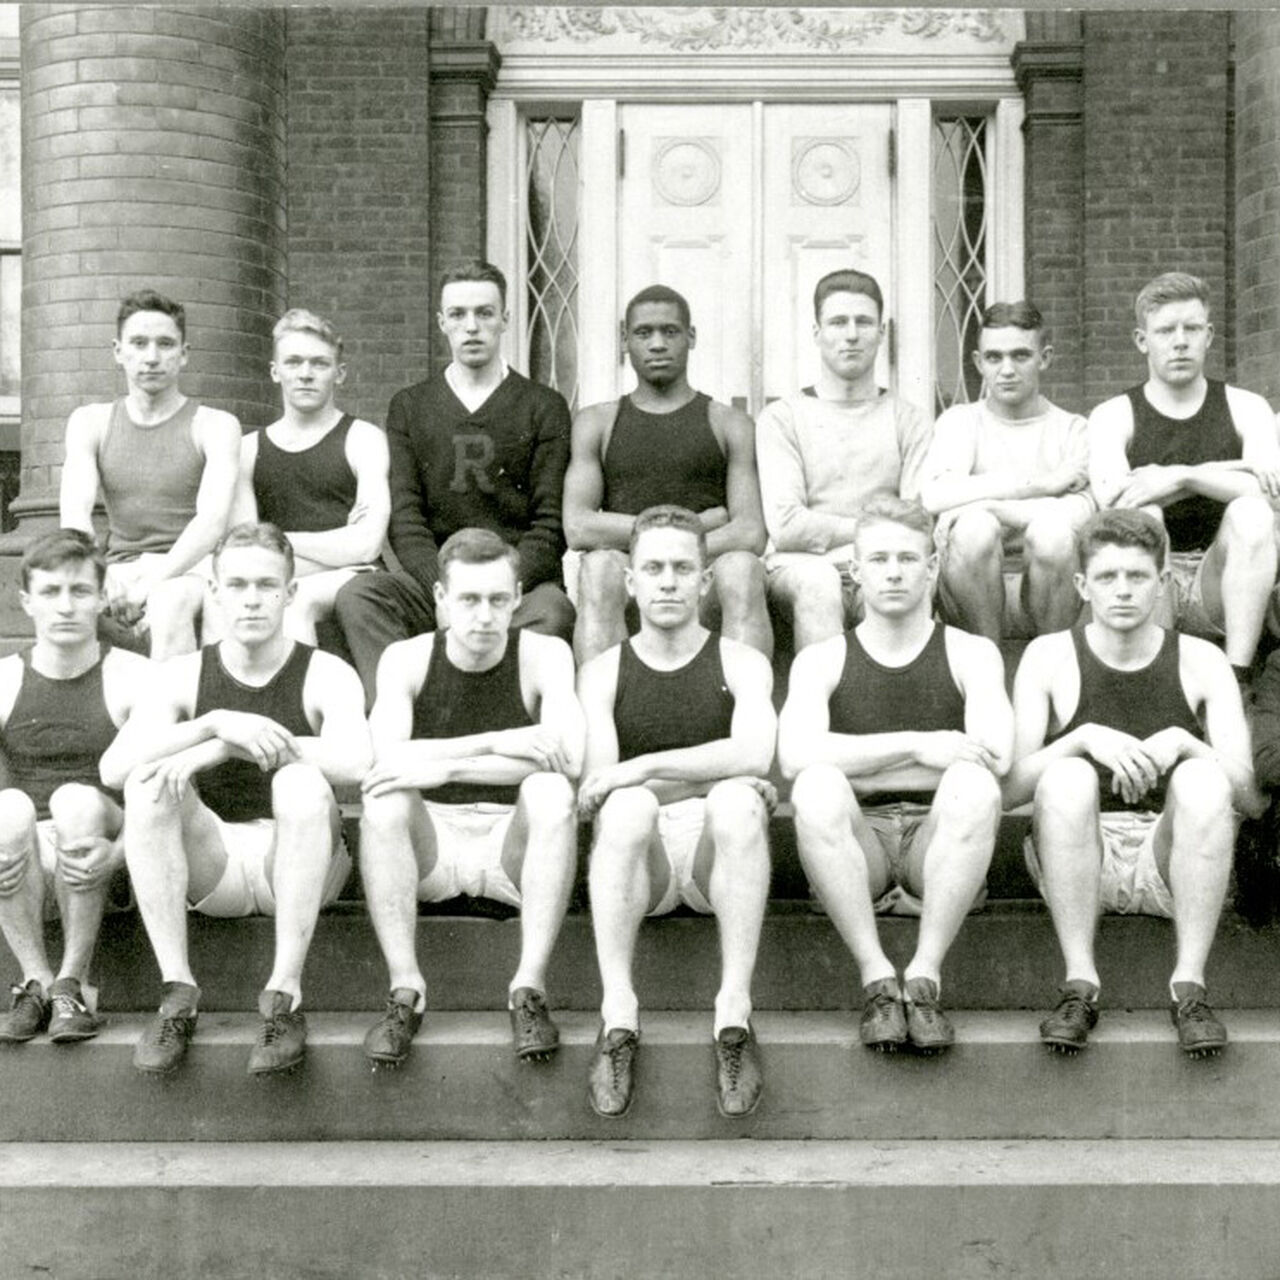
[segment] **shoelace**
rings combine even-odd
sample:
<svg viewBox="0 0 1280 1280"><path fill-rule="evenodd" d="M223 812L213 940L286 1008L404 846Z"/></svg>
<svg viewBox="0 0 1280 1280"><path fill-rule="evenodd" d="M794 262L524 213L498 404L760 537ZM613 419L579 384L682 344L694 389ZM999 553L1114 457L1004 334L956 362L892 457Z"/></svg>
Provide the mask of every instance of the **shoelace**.
<svg viewBox="0 0 1280 1280"><path fill-rule="evenodd" d="M741 1039L727 1042L721 1042L721 1046L726 1072L733 1087L738 1085L745 1042Z"/></svg>
<svg viewBox="0 0 1280 1280"><path fill-rule="evenodd" d="M1090 1011L1089 1002L1085 997L1073 991L1065 994L1060 1001L1056 1012L1062 1019L1073 1021L1077 1020L1088 1021Z"/></svg>
<svg viewBox="0 0 1280 1280"><path fill-rule="evenodd" d="M52 1004L55 1011L60 1017L69 1018L88 1012L87 1007L68 994L60 993L52 997Z"/></svg>
<svg viewBox="0 0 1280 1280"><path fill-rule="evenodd" d="M608 1055L611 1078L611 1083L616 1086L623 1071L623 1059L630 1060L632 1043L629 1038L623 1038L608 1047Z"/></svg>
<svg viewBox="0 0 1280 1280"><path fill-rule="evenodd" d="M1196 1022L1204 1022L1217 1019L1211 1007L1206 1001L1198 997L1190 997L1179 1003L1178 1014L1181 1019Z"/></svg>
<svg viewBox="0 0 1280 1280"><path fill-rule="evenodd" d="M160 1047L166 1048L174 1042L182 1038L181 1019L174 1017L168 1017L162 1020L157 1037L157 1042Z"/></svg>

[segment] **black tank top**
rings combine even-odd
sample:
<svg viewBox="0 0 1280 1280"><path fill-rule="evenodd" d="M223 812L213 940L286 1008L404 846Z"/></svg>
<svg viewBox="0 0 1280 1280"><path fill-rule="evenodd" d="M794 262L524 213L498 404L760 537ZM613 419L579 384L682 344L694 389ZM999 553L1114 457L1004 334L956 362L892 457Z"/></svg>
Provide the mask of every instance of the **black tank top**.
<svg viewBox="0 0 1280 1280"><path fill-rule="evenodd" d="M528 726L535 723L526 707L521 686L519 657L520 631L511 629L501 661L491 669L479 672L463 671L448 659L444 632L437 633L433 643L426 677L413 706L412 739L444 739ZM450 783L421 792L425 798L437 803L486 803L514 804L518 797L519 786Z"/></svg>
<svg viewBox="0 0 1280 1280"><path fill-rule="evenodd" d="M310 736L315 732L305 714L303 688L314 647L295 641L293 650L279 671L264 686L245 685L225 669L217 644L202 648L195 718L213 710L229 710L247 712L268 717L296 736ZM201 801L224 821L235 822L272 817L272 772L264 772L251 762L233 758L197 775L196 782Z"/></svg>
<svg viewBox="0 0 1280 1280"><path fill-rule="evenodd" d="M720 635L710 632L700 650L684 665L670 672L650 667L637 656L629 640L621 646L614 706L614 719L621 762L645 754L689 747L730 737L735 700L724 679Z"/></svg>
<svg viewBox="0 0 1280 1280"><path fill-rule="evenodd" d="M1167 417L1150 404L1141 385L1127 391L1133 414L1133 434L1127 451L1130 468L1146 465L1190 465L1221 460L1234 460L1242 458L1242 444L1232 420L1224 382L1207 378L1206 396L1199 410L1187 420ZM1198 495L1177 500L1164 508L1164 519L1173 551L1207 550L1215 537L1223 515L1223 504Z"/></svg>
<svg viewBox="0 0 1280 1280"><path fill-rule="evenodd" d="M297 452L284 450L274 444L265 428L258 432L259 441L253 476L253 486L260 520L272 522L286 532L322 532L345 526L356 499L357 481L345 454L346 438L354 418L345 413L335 426L313 445Z"/></svg>
<svg viewBox="0 0 1280 1280"><path fill-rule="evenodd" d="M1063 728L1046 739L1052 743L1085 724L1099 724L1144 739L1167 727L1180 727L1201 741L1205 738L1203 726L1187 699L1180 678L1178 633L1167 629L1160 649L1149 665L1134 671L1118 670L1102 662L1088 645L1082 625L1071 630L1080 677L1080 696L1074 715ZM1135 808L1112 790L1112 772L1093 761L1100 782L1100 806L1103 811L1121 811ZM1157 812L1164 807L1167 777L1139 801L1136 808Z"/></svg>
<svg viewBox="0 0 1280 1280"><path fill-rule="evenodd" d="M655 504L674 503L695 512L726 506L727 459L708 422L710 398L700 391L685 405L671 413L653 414L636 408L628 395L621 397L608 446L602 462L604 482L603 510L634 515Z"/></svg>
<svg viewBox="0 0 1280 1280"><path fill-rule="evenodd" d="M853 629L845 634L846 654L841 676L829 699L830 731L847 734L874 734L898 732L965 731L965 702L949 666L944 626L936 623L926 644L913 660L900 668L883 665L869 654ZM864 806L907 800L922 803L933 793L920 791L868 793L860 798Z"/></svg>
<svg viewBox="0 0 1280 1280"><path fill-rule="evenodd" d="M51 679L32 668L30 649L21 653L22 679L11 713L0 737L12 785L31 797L39 819L49 819L49 798L56 789L65 783L82 783L106 792L99 778L99 761L118 731L107 709L103 687L103 650L100 660L80 675L70 679Z"/></svg>

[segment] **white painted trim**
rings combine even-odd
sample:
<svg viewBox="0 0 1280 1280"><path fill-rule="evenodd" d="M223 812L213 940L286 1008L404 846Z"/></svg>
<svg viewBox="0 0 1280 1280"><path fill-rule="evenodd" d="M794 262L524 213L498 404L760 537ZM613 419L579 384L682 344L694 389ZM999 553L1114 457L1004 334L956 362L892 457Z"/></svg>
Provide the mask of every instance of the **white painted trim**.
<svg viewBox="0 0 1280 1280"><path fill-rule="evenodd" d="M896 333L896 359L891 383L898 394L932 416L934 403L932 171L932 146L933 112L929 99L908 99L898 103L896 118L897 175L894 196L894 295L892 309Z"/></svg>
<svg viewBox="0 0 1280 1280"><path fill-rule="evenodd" d="M598 98L648 102L837 101L874 102L921 96L944 102L1016 95L1017 87L1007 50L977 55L937 52L906 55L864 53L838 56L754 55L699 57L648 54L644 56L561 54L505 54L493 98L523 101L559 101Z"/></svg>
<svg viewBox="0 0 1280 1280"><path fill-rule="evenodd" d="M1003 98L997 103L987 146L988 198L990 214L987 301L1018 301L1025 297L1024 220L1024 142L1022 129L1025 112L1022 98Z"/></svg>
<svg viewBox="0 0 1280 1280"><path fill-rule="evenodd" d="M519 371L528 372L523 341L526 332L526 292L524 285L527 275L526 250L524 234L526 196L521 178L525 167L522 161L522 124L516 102L490 99L487 110L488 137L487 148L487 258L507 276L510 319L502 343L502 355L507 364Z"/></svg>
<svg viewBox="0 0 1280 1280"><path fill-rule="evenodd" d="M765 307L763 263L764 259L765 163L764 103L757 101L752 104L752 170L753 178L751 244L752 262L759 265L752 273L753 281L751 304L751 343L748 394L748 410L754 417L765 407L764 390L764 355Z"/></svg>
<svg viewBox="0 0 1280 1280"><path fill-rule="evenodd" d="M617 279L618 112L615 100L584 100L581 119L580 176L584 198L580 199L579 264L579 403L584 406L616 397L620 392Z"/></svg>

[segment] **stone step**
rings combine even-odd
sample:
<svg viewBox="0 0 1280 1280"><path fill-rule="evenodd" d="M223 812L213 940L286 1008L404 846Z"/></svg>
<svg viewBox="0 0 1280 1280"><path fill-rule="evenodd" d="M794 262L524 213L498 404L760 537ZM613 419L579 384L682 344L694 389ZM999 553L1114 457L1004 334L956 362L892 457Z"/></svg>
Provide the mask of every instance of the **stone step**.
<svg viewBox="0 0 1280 1280"><path fill-rule="evenodd" d="M861 1047L852 1015L759 1013L755 1019L766 1075L766 1093L753 1116L727 1121L716 1112L710 1014L655 1014L644 1018L633 1107L623 1119L601 1120L588 1107L585 1082L597 1029L593 1014L562 1014L562 1048L549 1064L516 1062L505 1014L431 1014L400 1069L372 1068L360 1050L369 1014L312 1014L306 1062L292 1073L263 1079L245 1072L257 1016L203 1013L183 1067L167 1077L143 1076L131 1066L132 1049L147 1020L137 1015L115 1018L94 1042L56 1047L43 1038L3 1051L8 1106L0 1114L0 1142L55 1142L503 1140L852 1139L869 1141L1061 1138L1280 1139L1280 1013L1237 1009L1226 1016L1232 1042L1219 1057L1189 1061L1178 1049L1168 1016L1155 1013L1105 1015L1085 1053L1070 1058L1050 1053L1038 1042L1036 1014L957 1013L957 1045L944 1055L878 1054Z"/></svg>
<svg viewBox="0 0 1280 1280"><path fill-rule="evenodd" d="M1061 974L1061 960L1049 915L1039 902L1003 902L968 918L943 967L947 1007L959 1009L1039 1009L1052 1002ZM773 902L765 921L753 991L758 1009L846 1009L862 1003L855 966L829 920L800 903ZM519 954L520 921L434 913L418 920L418 947L432 1009L500 1009ZM710 1009L719 982L719 943L714 919L683 915L645 922L638 941L635 972L641 1004L645 1009ZM304 977L307 1007L322 1010L379 1010L386 996L387 976L370 921L361 907L348 905L326 911L319 922ZM267 918L217 920L190 916L191 957L207 1010L252 1010L273 963L274 922ZM1099 923L1097 950L1105 1008L1165 1008L1174 944L1173 923L1153 918L1106 916ZM1232 914L1221 922L1208 973L1213 1001L1223 1008L1280 1007L1280 927L1251 928ZM140 917L126 913L106 919L98 945L97 970L104 1010L149 1010L159 1002L159 975ZM566 920L552 960L548 983L550 1000L557 1009L597 1009L600 992L590 917L575 911ZM879 923L886 950L900 967L909 959L917 932L915 920L888 917ZM20 977L7 950L1 947L0 980L9 984ZM51 956L61 955L56 924L51 927Z"/></svg>
<svg viewBox="0 0 1280 1280"><path fill-rule="evenodd" d="M253 1280L270 1275L346 1280L460 1276L523 1280L529 1277L732 1276L739 1280L862 1275L891 1280L1114 1276L1132 1280L1275 1280L1275 1208L1280 1191L1280 1142L1243 1140L1211 1144L1183 1141L876 1142L434 1143L51 1145L0 1147L0 1256L9 1275L130 1277L134 1280Z"/></svg>

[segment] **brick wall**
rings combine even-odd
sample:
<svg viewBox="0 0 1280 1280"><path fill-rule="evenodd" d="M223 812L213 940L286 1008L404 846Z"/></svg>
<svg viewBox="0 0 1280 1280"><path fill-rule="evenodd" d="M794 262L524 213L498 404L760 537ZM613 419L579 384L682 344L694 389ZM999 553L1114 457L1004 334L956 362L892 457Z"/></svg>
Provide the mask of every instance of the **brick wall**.
<svg viewBox="0 0 1280 1280"><path fill-rule="evenodd" d="M109 351L117 299L142 285L152 285L186 303L193 351L185 389L251 421L260 418L273 393L257 354L284 297L284 24L279 12L245 9L170 10L139 6L24 6L21 31L24 231L23 392L23 498L35 510L57 496L65 418L79 404L116 395L122 384Z"/></svg>
<svg viewBox="0 0 1280 1280"><path fill-rule="evenodd" d="M393 391L426 375L435 310L432 300L430 242L435 223L431 206L427 9L319 9L302 7L288 11L288 202L289 306L305 306L332 318L347 342L348 378L342 399L348 410L381 424Z"/></svg>
<svg viewBox="0 0 1280 1280"><path fill-rule="evenodd" d="M1145 281L1162 270L1181 269L1206 277L1212 290L1219 340L1211 352L1210 373L1219 376L1225 371L1223 340L1232 323L1227 285L1229 92L1227 69L1231 16L1219 12L1089 12L1084 19L1085 243L1083 257L1085 397L1087 407L1143 378L1146 364L1131 342L1133 296Z"/></svg>

